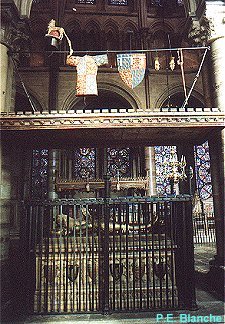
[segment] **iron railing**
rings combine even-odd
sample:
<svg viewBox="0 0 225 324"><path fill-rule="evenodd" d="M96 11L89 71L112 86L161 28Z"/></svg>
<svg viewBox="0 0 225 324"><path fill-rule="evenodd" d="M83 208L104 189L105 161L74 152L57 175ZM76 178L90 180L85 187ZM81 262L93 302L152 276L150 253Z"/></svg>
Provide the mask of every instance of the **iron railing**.
<svg viewBox="0 0 225 324"><path fill-rule="evenodd" d="M203 212L196 214L193 215L194 238L194 243L198 244L211 243L215 243L216 241L215 226L215 219L214 214L211 210L211 212Z"/></svg>
<svg viewBox="0 0 225 324"><path fill-rule="evenodd" d="M26 204L26 218L23 228L25 229L23 239L26 252L27 276L26 286L28 307L30 311L38 313L114 312L119 311L134 311L164 309L189 308L195 306L194 265L192 215L191 200L189 196L178 196L169 198L140 198L136 197L116 199L107 198L74 200L69 199L53 201L30 202Z"/></svg>

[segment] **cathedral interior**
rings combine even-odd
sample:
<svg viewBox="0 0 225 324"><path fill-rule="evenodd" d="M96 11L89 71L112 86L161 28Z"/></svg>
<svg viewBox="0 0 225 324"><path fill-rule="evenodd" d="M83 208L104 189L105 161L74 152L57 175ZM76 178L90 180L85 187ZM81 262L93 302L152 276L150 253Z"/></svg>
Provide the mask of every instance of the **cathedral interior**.
<svg viewBox="0 0 225 324"><path fill-rule="evenodd" d="M71 313L138 311L167 309L194 309L198 303L195 292L195 266L194 247L210 245L215 248L215 257L206 261L211 288L221 293L224 273L224 125L225 97L225 1L189 0L1 0L1 6L1 212L1 304L3 313Z"/></svg>

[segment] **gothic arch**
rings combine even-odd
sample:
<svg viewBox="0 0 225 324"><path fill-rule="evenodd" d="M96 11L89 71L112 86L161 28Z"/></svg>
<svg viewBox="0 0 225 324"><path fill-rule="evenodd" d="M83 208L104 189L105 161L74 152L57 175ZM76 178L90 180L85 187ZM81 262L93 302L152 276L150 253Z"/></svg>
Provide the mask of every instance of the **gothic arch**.
<svg viewBox="0 0 225 324"><path fill-rule="evenodd" d="M137 27L136 24L135 24L131 21L126 21L122 29L124 32L125 33L129 31L130 30L134 32L136 35L137 31Z"/></svg>
<svg viewBox="0 0 225 324"><path fill-rule="evenodd" d="M176 96L184 99L184 94L183 87L181 86L175 86L177 87L172 86L174 87L169 87L169 89L165 90L158 98L156 102L155 107L157 109L164 107L164 103L168 100L169 96L171 98L177 97ZM200 107L204 107L204 97L198 91L194 90L193 90L190 97L190 102L195 101L200 104ZM191 89L187 87L187 91L189 91ZM168 97L168 93L169 91L169 95Z"/></svg>
<svg viewBox="0 0 225 324"><path fill-rule="evenodd" d="M160 31L164 31L164 33L174 33L174 29L172 25L173 24L167 23L169 22L164 22L163 26L162 24L163 23L158 21L156 22L155 22L151 25L149 26L149 30L151 30L151 34L154 35L158 32Z"/></svg>
<svg viewBox="0 0 225 324"><path fill-rule="evenodd" d="M102 28L105 32L106 33L107 33L111 31L115 34L119 35L118 34L119 32L119 28L117 23L111 19L108 19L105 23Z"/></svg>
<svg viewBox="0 0 225 324"><path fill-rule="evenodd" d="M93 20L90 20L85 24L84 29L87 33L91 31L92 30L94 30L100 33L101 29L100 24L97 22Z"/></svg>
<svg viewBox="0 0 225 324"><path fill-rule="evenodd" d="M126 22L123 28L123 33L122 31L123 39L123 43L122 45L124 50L130 50L138 47L138 36L137 29L136 25L129 21L127 22Z"/></svg>
<svg viewBox="0 0 225 324"><path fill-rule="evenodd" d="M74 19L70 21L65 25L65 29L66 33L70 34L70 32L68 32L76 29L80 32L81 30L81 26L80 21Z"/></svg>
<svg viewBox="0 0 225 324"><path fill-rule="evenodd" d="M74 20L72 21L66 25L65 30L72 43L72 47L75 51L77 50L81 50L83 49L82 39L82 31L80 23L78 20ZM66 42L63 44L66 44L65 47L67 46Z"/></svg>

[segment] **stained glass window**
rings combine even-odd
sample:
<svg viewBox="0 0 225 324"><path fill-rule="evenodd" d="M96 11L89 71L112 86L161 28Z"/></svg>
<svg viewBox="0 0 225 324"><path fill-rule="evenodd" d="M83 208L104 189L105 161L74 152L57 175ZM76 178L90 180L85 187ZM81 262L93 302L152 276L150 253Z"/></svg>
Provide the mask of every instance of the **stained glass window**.
<svg viewBox="0 0 225 324"><path fill-rule="evenodd" d="M172 154L176 154L176 146L155 146L154 149L155 153L155 157L156 177L156 189L158 194L169 194L171 193L171 189L170 182L168 178L166 178L167 175L166 162L170 161L171 159Z"/></svg>
<svg viewBox="0 0 225 324"><path fill-rule="evenodd" d="M196 177L197 187L199 195L201 199L206 199L212 196L212 187L211 180L210 165L210 161L209 150L208 141L203 144L195 147L195 157Z"/></svg>
<svg viewBox="0 0 225 324"><path fill-rule="evenodd" d="M129 177L131 176L130 159L130 149L128 148L108 148L107 151L107 171L110 176L113 177L119 176L124 177Z"/></svg>
<svg viewBox="0 0 225 324"><path fill-rule="evenodd" d="M95 178L96 174L96 152L94 148L79 148L74 150L73 157L73 177L76 178L84 179L89 178Z"/></svg>
<svg viewBox="0 0 225 324"><path fill-rule="evenodd" d="M163 7L167 7L168 4L171 5L183 6L183 0L151 0L151 5L155 6L158 7L156 6Z"/></svg>
<svg viewBox="0 0 225 324"><path fill-rule="evenodd" d="M74 3L80 4L91 4L92 5L96 3L96 0L76 0L77 1Z"/></svg>
<svg viewBox="0 0 225 324"><path fill-rule="evenodd" d="M108 4L111 5L116 5L127 6L128 4L128 0L108 0Z"/></svg>
<svg viewBox="0 0 225 324"><path fill-rule="evenodd" d="M48 194L48 150L44 149L40 150L33 150L32 163L32 189L31 191L32 199L46 199Z"/></svg>

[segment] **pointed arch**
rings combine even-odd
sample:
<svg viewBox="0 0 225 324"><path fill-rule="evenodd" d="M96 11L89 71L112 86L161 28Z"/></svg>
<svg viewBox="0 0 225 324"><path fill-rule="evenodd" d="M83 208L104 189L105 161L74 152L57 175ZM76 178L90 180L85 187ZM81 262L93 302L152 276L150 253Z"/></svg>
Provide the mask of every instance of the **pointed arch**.
<svg viewBox="0 0 225 324"><path fill-rule="evenodd" d="M78 20L74 20L72 21L66 25L65 30L72 44L72 48L75 50L80 51L83 49L82 35L82 31L80 23Z"/></svg>
<svg viewBox="0 0 225 324"><path fill-rule="evenodd" d="M138 36L137 27L133 22L129 21L124 25L123 30L123 49L125 50L129 50L136 49L138 44Z"/></svg>
<svg viewBox="0 0 225 324"><path fill-rule="evenodd" d="M102 48L102 42L101 35L102 35L100 26L96 21L90 20L85 26L83 34L84 46L85 50L101 50Z"/></svg>
<svg viewBox="0 0 225 324"><path fill-rule="evenodd" d="M113 20L111 19L110 19L106 20L106 21L102 28L105 32L106 33L110 32L111 31L117 34L119 33L119 27L117 23Z"/></svg>

